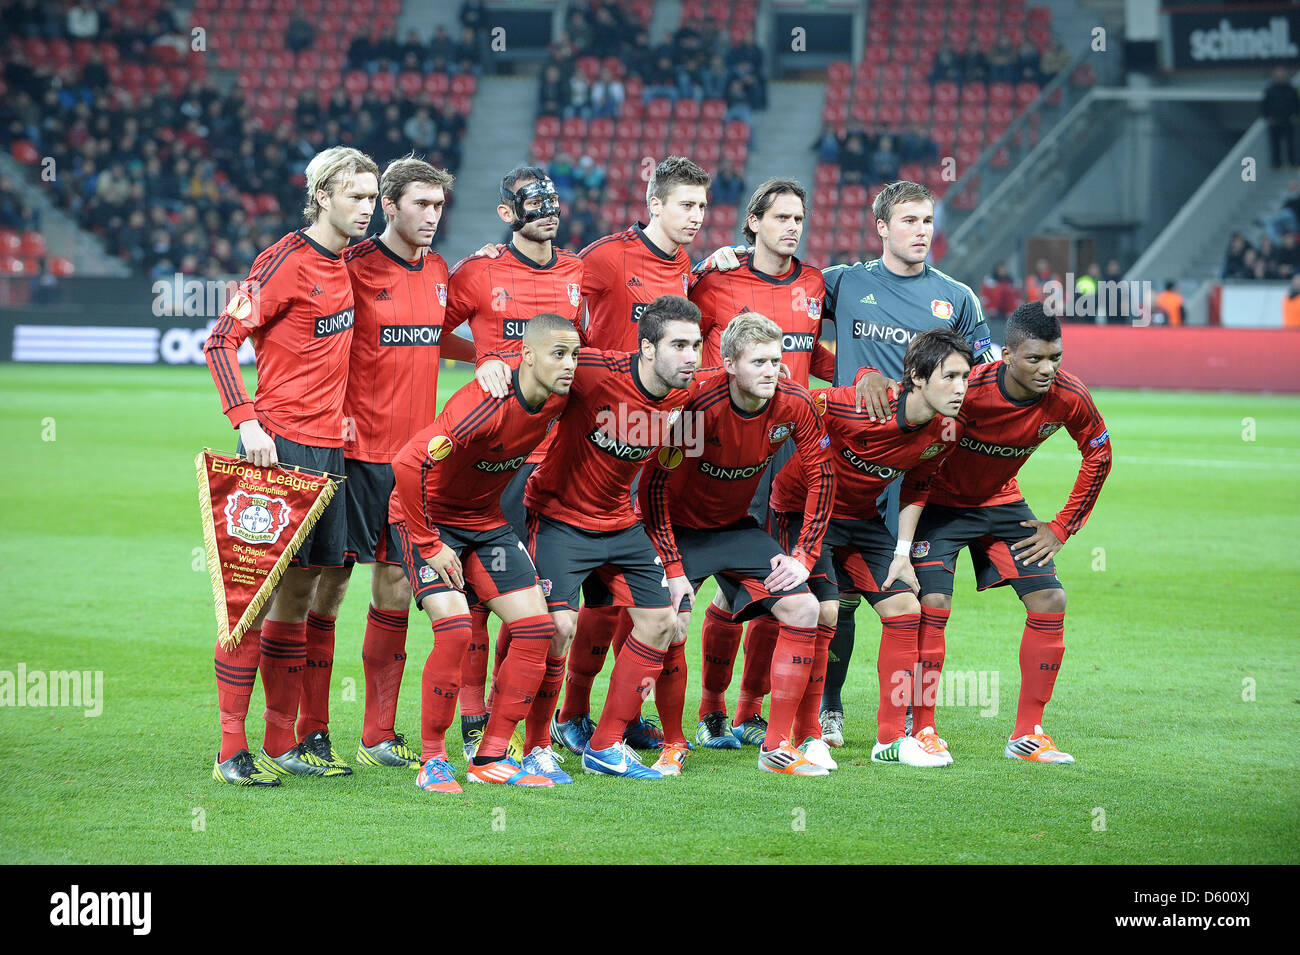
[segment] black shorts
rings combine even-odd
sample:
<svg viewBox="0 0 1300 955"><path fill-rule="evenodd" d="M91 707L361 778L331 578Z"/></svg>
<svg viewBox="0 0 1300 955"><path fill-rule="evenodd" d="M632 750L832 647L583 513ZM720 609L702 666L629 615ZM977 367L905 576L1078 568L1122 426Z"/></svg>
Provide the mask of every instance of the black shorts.
<svg viewBox="0 0 1300 955"><path fill-rule="evenodd" d="M952 595L956 559L962 548L969 548L979 591L1009 583L1020 597L1041 590L1062 588L1052 560L1042 567L1021 563L1010 548L1012 544L1032 536L1033 530L1022 526L1020 522L1036 518L1025 500L1009 504L970 508L956 508L927 504L922 513L914 539L912 560L923 594L935 593Z"/></svg>
<svg viewBox="0 0 1300 955"><path fill-rule="evenodd" d="M488 601L503 595L528 589L539 584L531 558L509 526L505 525L486 531L476 531L439 525L435 526L443 542L454 550L461 560L465 586L464 594L469 605ZM404 521L391 526L397 539L402 564L412 588L417 606L428 596L456 592L424 561L411 537Z"/></svg>
<svg viewBox="0 0 1300 955"><path fill-rule="evenodd" d="M810 592L806 583L779 593L771 593L762 583L772 572L771 559L786 552L749 517L728 527L704 530L674 526L673 531L685 573L693 589L697 591L707 578L713 576L732 609L732 620L741 621L772 612L773 605L783 597Z"/></svg>
<svg viewBox="0 0 1300 955"><path fill-rule="evenodd" d="M578 610L580 590L591 607L611 605L649 609L670 607L669 593L663 565L642 525L638 523L624 530L606 533L585 531L547 518L534 511L528 510L529 550L537 567L549 611Z"/></svg>
<svg viewBox="0 0 1300 955"><path fill-rule="evenodd" d="M808 588L819 602L839 600L839 593L837 579L829 546L823 543L819 556L810 573L807 583ZM803 514L772 510L770 514L770 529L774 538L785 553L790 553L792 548L797 546L802 527Z"/></svg>
<svg viewBox="0 0 1300 955"><path fill-rule="evenodd" d="M523 500L524 490L528 478L538 465L534 463L525 463L520 467L503 492L500 501L503 513L518 538L522 541L527 539L527 515Z"/></svg>
<svg viewBox="0 0 1300 955"><path fill-rule="evenodd" d="M886 591L879 585L888 577L889 567L893 560L897 539L888 529L883 518L878 516L870 521L835 519L830 520L823 547L831 551L837 579L842 590L854 591L863 595L872 606L887 598L900 593L911 593L911 588L904 582L895 580Z"/></svg>
<svg viewBox="0 0 1300 955"><path fill-rule="evenodd" d="M395 483L391 464L365 462L345 458L346 475L348 479L345 484L347 515L347 544L345 559L347 563L371 564L375 563L400 564L400 545L389 521L389 502Z"/></svg>
<svg viewBox="0 0 1300 955"><path fill-rule="evenodd" d="M305 568L336 568L344 565L347 535L346 485L350 482L342 481L344 487L337 490L315 524L303 540L290 566ZM274 441L279 464L290 469L296 466L330 474L336 477L345 476L345 465L342 448L324 448L299 444L268 431ZM241 439L236 450L241 456L246 452Z"/></svg>

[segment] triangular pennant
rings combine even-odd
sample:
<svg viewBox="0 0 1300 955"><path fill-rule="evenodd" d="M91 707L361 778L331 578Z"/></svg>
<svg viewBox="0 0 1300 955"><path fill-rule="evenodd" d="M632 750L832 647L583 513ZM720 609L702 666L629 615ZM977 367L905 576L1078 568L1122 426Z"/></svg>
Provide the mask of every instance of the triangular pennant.
<svg viewBox="0 0 1300 955"><path fill-rule="evenodd" d="M271 595L284 571L333 496L343 478L309 470L288 469L281 466L258 467L241 458L204 449L195 459L207 562L212 584L219 643L232 651Z"/></svg>

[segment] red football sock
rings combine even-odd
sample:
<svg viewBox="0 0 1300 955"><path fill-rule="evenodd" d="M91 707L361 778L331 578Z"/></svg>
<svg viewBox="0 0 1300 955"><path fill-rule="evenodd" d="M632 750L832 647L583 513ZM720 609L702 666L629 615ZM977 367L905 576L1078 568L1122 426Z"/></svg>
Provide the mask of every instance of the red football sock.
<svg viewBox="0 0 1300 955"><path fill-rule="evenodd" d="M491 710L494 689L499 671L508 653L511 642L511 626L502 621L499 627L497 638L494 647L493 657L492 678L488 684L487 710Z"/></svg>
<svg viewBox="0 0 1300 955"><path fill-rule="evenodd" d="M923 728L936 726L935 714L937 697L946 648L944 632L951 610L922 606L921 613L921 623L918 636L918 667L916 672L921 683L920 691L914 695L921 701L913 704L913 733Z"/></svg>
<svg viewBox="0 0 1300 955"><path fill-rule="evenodd" d="M829 645L835 633L835 624L827 626L819 625L816 630L814 661L809 677L809 681L798 708L791 741L796 746L809 737L820 739L822 734L819 718L819 713L829 653Z"/></svg>
<svg viewBox="0 0 1300 955"><path fill-rule="evenodd" d="M591 686L603 667L610 640L617 626L617 618L622 609L618 607L595 607L583 606L579 613L576 631L568 657L564 699L559 718L563 723L591 710L590 697Z"/></svg>
<svg viewBox="0 0 1300 955"><path fill-rule="evenodd" d="M687 742L683 725L683 717L688 667L685 654L685 642L671 645L664 653L663 666L655 686L655 703L661 722L666 744Z"/></svg>
<svg viewBox="0 0 1300 955"><path fill-rule="evenodd" d="M631 619L625 608L620 608L621 612L618 616L610 642L610 650L616 657L632 632L632 624Z"/></svg>
<svg viewBox="0 0 1300 955"><path fill-rule="evenodd" d="M471 637L462 667L460 701L461 715L466 717L481 716L488 712L484 701L487 679L487 662L490 639L487 623L489 612L482 604L476 604L470 611Z"/></svg>
<svg viewBox="0 0 1300 955"><path fill-rule="evenodd" d="M1015 728L1011 738L1017 738L1034 732L1034 726L1042 724L1045 705L1050 701L1064 651L1063 634L1065 613L1045 613L1028 611L1019 656L1022 679Z"/></svg>
<svg viewBox="0 0 1300 955"><path fill-rule="evenodd" d="M771 701L768 727L763 746L769 751L777 747L781 741L790 739L795 717L804 695L814 663L817 632L815 627L794 627L780 623L777 641L771 659Z"/></svg>
<svg viewBox="0 0 1300 955"><path fill-rule="evenodd" d="M260 667L266 699L264 748L271 757L279 757L295 746L294 725L300 700L306 657L306 621L296 622L268 620L263 623L260 647Z"/></svg>
<svg viewBox="0 0 1300 955"><path fill-rule="evenodd" d="M536 700L546 672L547 651L554 632L554 626L548 613L516 620L512 629L514 638L494 682L493 689L495 704L491 711L479 749L479 755L485 757L503 756L507 751L509 740L519 722L525 719Z"/></svg>
<svg viewBox="0 0 1300 955"><path fill-rule="evenodd" d="M628 638L616 660L604 706L597 725L597 729L589 745L594 750L606 749L621 741L628 723L639 716L645 696L662 671L665 651L641 642L635 634Z"/></svg>
<svg viewBox="0 0 1300 955"><path fill-rule="evenodd" d="M422 676L421 719L422 763L436 757L446 759L445 734L453 719L460 683L460 677L466 649L471 638L471 622L468 614L460 614L433 621L434 646L427 659Z"/></svg>
<svg viewBox="0 0 1300 955"><path fill-rule="evenodd" d="M369 747L395 736L395 716L406 657L405 647L409 619L406 612L381 611L371 605L368 611L362 651L365 691L362 744Z"/></svg>
<svg viewBox="0 0 1300 955"><path fill-rule="evenodd" d="M260 656L261 629L250 629L244 633L238 646L232 651L227 651L218 642L214 650L214 660L222 740L218 760L223 762L242 750L247 750L246 721L252 692L255 684Z"/></svg>
<svg viewBox="0 0 1300 955"><path fill-rule="evenodd" d="M904 735L907 708L913 701L913 671L917 658L917 643L921 617L919 613L882 617L882 634L877 666L880 692L877 739L880 743L890 743Z"/></svg>
<svg viewBox="0 0 1300 955"><path fill-rule="evenodd" d="M702 720L707 713L719 711L725 714L727 709L725 696L733 675L735 657L740 645L743 625L732 620L729 615L710 603L706 610L701 632L702 648L702 666L701 670L702 692L698 718Z"/></svg>
<svg viewBox="0 0 1300 955"><path fill-rule="evenodd" d="M329 700L334 652L336 619L325 617L309 612L306 621L306 668L303 673L297 730L298 741L317 731L328 731L329 717Z"/></svg>
<svg viewBox="0 0 1300 955"><path fill-rule="evenodd" d="M546 748L551 745L550 734L550 722L556 711L556 705L560 690L564 683L566 658L563 656L555 657L548 654L545 659L545 674L532 703L525 718L525 754L529 753L536 747Z"/></svg>
<svg viewBox="0 0 1300 955"><path fill-rule="evenodd" d="M772 656L778 639L779 623L773 616L765 615L751 621L747 629L744 646L745 652L741 683L736 712L733 719L733 725L737 726L754 716L761 715L763 699L771 689L771 666Z"/></svg>

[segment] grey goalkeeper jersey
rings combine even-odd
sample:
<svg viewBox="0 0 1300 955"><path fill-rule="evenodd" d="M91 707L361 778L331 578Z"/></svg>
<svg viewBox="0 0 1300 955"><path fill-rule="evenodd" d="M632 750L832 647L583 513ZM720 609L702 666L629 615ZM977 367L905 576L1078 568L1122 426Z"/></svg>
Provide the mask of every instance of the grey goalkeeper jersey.
<svg viewBox="0 0 1300 955"><path fill-rule="evenodd" d="M835 385L852 385L859 369L867 365L898 381L902 376L904 353L917 333L936 328L950 327L970 343L978 362L995 360L990 348L992 337L973 289L927 264L917 275L901 276L890 272L880 259L848 265L835 265L824 270L825 284L824 317L834 321L836 332L836 354Z"/></svg>

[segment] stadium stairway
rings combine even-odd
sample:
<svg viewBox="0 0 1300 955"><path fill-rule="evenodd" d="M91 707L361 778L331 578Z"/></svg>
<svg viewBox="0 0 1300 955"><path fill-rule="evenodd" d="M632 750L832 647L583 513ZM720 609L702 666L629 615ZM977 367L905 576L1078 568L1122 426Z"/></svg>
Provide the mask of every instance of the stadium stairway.
<svg viewBox="0 0 1300 955"><path fill-rule="evenodd" d="M808 190L811 204L816 170L816 157L811 147L821 128L821 111L825 90L824 83L783 81L769 83L769 105L767 110L754 113L753 126L753 142L744 171L744 178L747 189L740 202L742 217L751 192L764 180L777 176L795 178ZM801 257L807 255L808 225L806 221ZM736 241L742 241L738 231Z"/></svg>
<svg viewBox="0 0 1300 955"><path fill-rule="evenodd" d="M23 192L26 202L39 213L41 225L40 231L51 254L72 260L76 275L84 277L125 277L131 274L129 266L119 258L110 255L99 238L81 229L74 220L52 203L43 189L32 186L31 171L17 162L6 152L0 152L0 172L17 184L30 186Z"/></svg>
<svg viewBox="0 0 1300 955"><path fill-rule="evenodd" d="M483 75L480 82L462 144L462 152L465 158L453 189L456 204L453 227L439 251L451 266L488 241L500 241L507 229L495 214L501 179L512 166L525 160L529 143L537 97L537 79L531 76L499 76Z"/></svg>

